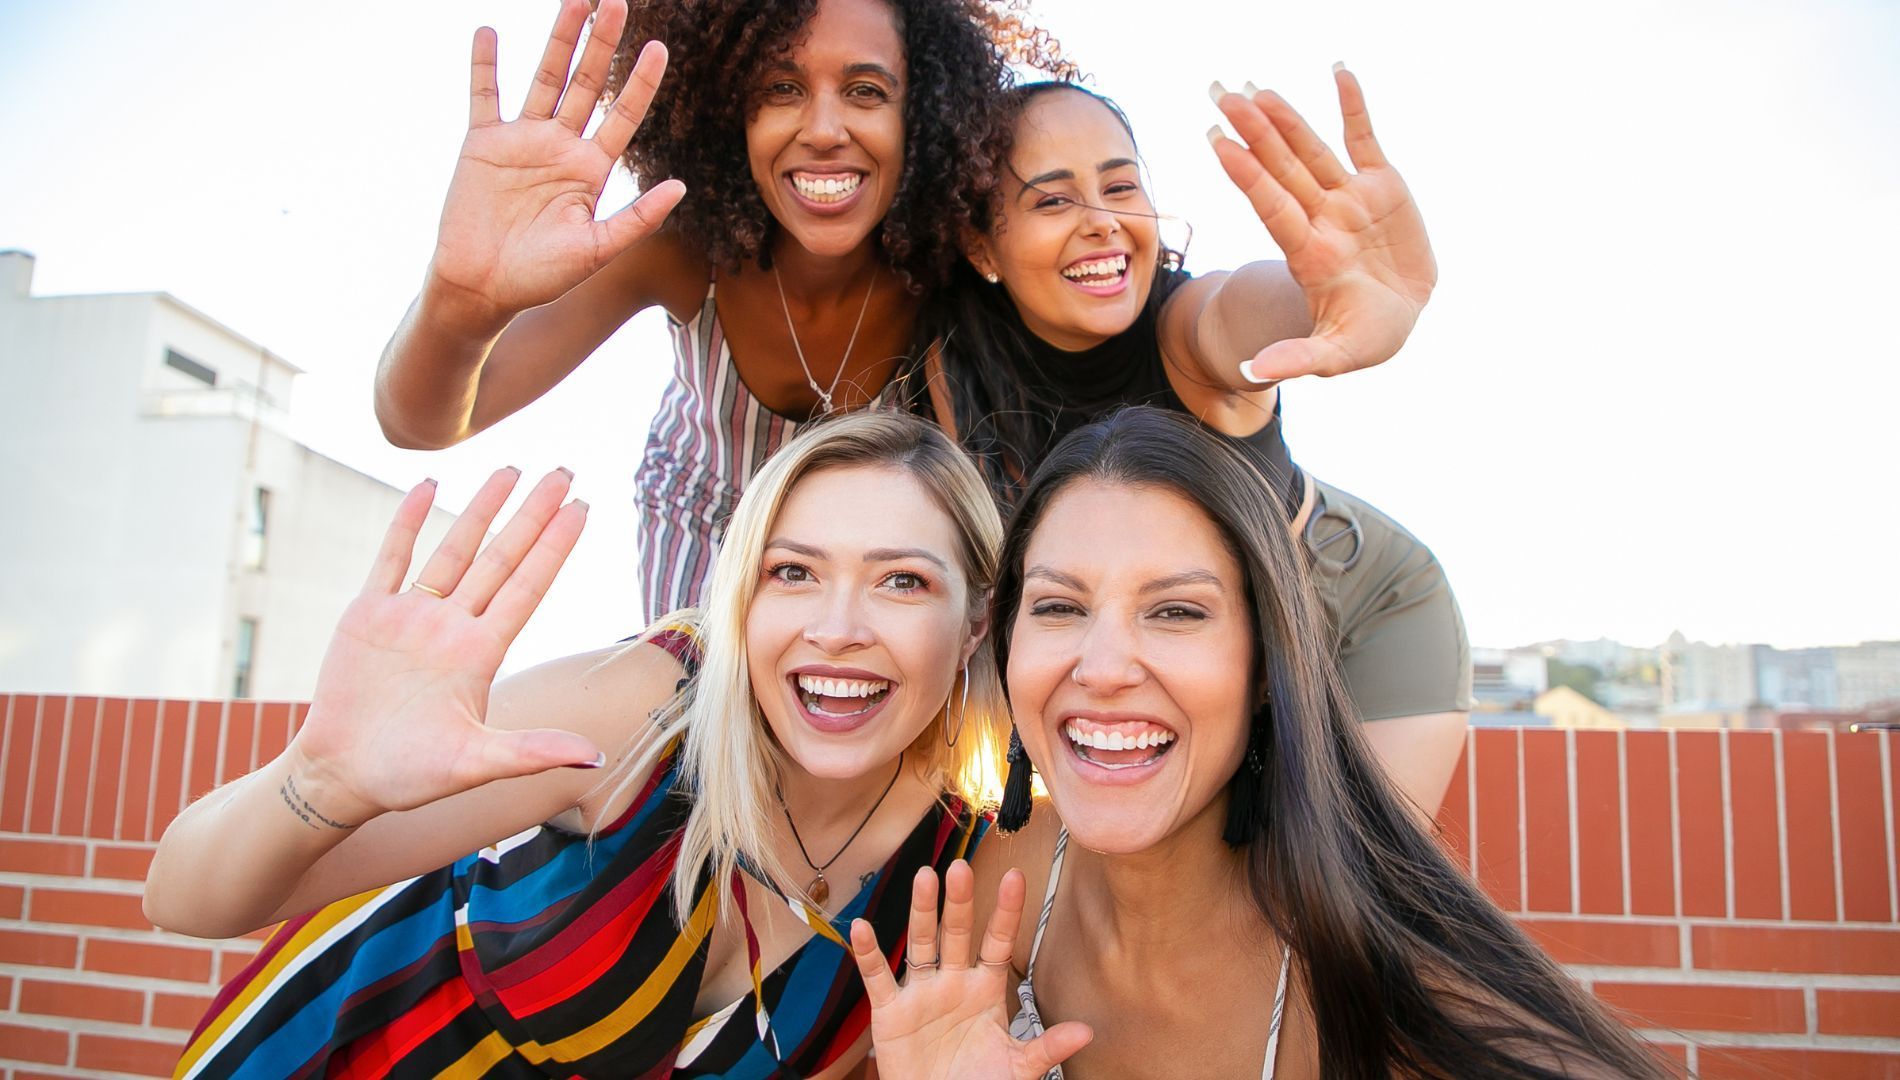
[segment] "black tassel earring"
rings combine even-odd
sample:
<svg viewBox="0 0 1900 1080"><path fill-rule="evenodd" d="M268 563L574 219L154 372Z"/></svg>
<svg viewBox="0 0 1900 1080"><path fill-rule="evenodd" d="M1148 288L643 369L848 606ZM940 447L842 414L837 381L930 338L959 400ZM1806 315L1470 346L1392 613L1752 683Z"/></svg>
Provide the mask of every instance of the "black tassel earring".
<svg viewBox="0 0 1900 1080"><path fill-rule="evenodd" d="M1271 706L1263 703L1252 719L1248 735L1247 750L1239 768L1229 785L1229 804L1223 838L1229 846L1239 848L1249 844L1259 831L1263 820L1262 794L1262 778L1265 763L1260 745L1271 722Z"/></svg>
<svg viewBox="0 0 1900 1080"><path fill-rule="evenodd" d="M1014 832L1026 825L1032 810L1031 785L1034 769L1022 744L1018 731L1012 726L1006 758L1008 768L1003 798L996 817L997 828L1005 832Z"/></svg>

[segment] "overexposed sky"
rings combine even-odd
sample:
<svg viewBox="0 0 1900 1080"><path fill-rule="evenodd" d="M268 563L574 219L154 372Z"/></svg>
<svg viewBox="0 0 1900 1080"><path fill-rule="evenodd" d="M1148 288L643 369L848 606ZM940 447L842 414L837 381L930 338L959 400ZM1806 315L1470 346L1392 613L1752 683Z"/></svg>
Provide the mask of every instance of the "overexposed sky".
<svg viewBox="0 0 1900 1080"><path fill-rule="evenodd" d="M1382 370L1288 387L1286 414L1294 454L1315 473L1383 507L1436 550L1457 588L1474 642L1498 646L1563 635L1653 644L1678 627L1695 639L1803 645L1900 636L1900 456L1894 436L1900 353L1891 319L1900 281L1900 9L1886 2L1470 3L1036 0L1035 14L1134 120L1162 208L1194 223L1190 267L1206 270L1275 255L1270 239L1220 173L1202 134L1218 117L1204 95L1210 79L1280 88L1330 140L1338 131L1328 66L1342 58L1361 76L1383 144L1420 199L1441 263L1441 285L1411 343ZM419 284L465 119L468 39L478 23L498 28L505 108L516 108L554 12L552 0L473 0L283 6L192 1L34 5L0 1L0 245L38 255L37 293L167 290L303 367L293 432L321 451L400 486L432 474L457 508L493 466L572 467L595 513L575 557L509 666L597 645L637 629L631 476L672 357L656 315L637 318L550 397L466 445L430 455L384 445L370 412L369 383L381 346ZM621 176L607 198L616 207L631 196Z"/></svg>

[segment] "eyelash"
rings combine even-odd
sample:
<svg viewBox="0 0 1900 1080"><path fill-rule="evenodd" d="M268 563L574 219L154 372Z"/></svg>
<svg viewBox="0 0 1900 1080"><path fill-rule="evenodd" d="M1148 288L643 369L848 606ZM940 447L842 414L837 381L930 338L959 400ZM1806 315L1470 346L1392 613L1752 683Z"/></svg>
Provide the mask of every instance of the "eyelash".
<svg viewBox="0 0 1900 1080"><path fill-rule="evenodd" d="M797 563L786 562L772 566L766 572L766 576L787 584L801 584L811 576L809 568ZM788 571L798 571L806 575L806 579L798 581L791 581L786 577Z"/></svg>
<svg viewBox="0 0 1900 1080"><path fill-rule="evenodd" d="M810 569L802 564L788 562L777 564L767 569L766 576L785 584L806 584L813 578ZM889 574L879 583L887 585L897 578L910 578L916 583L908 586L891 586L900 593L917 593L930 591L931 583L926 576L915 571L901 570ZM789 576L793 572L804 574L802 578L794 580Z"/></svg>
<svg viewBox="0 0 1900 1080"><path fill-rule="evenodd" d="M1033 209L1039 210L1060 208L1066 205L1076 205L1075 200L1063 195L1047 195L1033 205ZM1115 197L1138 193L1140 189L1138 185L1126 181L1109 186L1103 193L1108 196Z"/></svg>

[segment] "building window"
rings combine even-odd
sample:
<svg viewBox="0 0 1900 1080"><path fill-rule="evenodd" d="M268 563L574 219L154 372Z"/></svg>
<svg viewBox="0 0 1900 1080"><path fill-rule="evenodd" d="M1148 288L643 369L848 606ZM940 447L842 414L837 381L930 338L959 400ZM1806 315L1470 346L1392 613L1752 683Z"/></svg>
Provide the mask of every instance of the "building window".
<svg viewBox="0 0 1900 1080"><path fill-rule="evenodd" d="M271 492L262 486L256 488L250 504L246 534L244 540L244 567L252 569L262 569L265 564L269 523Z"/></svg>
<svg viewBox="0 0 1900 1080"><path fill-rule="evenodd" d="M217 374L215 370L173 349L167 348L165 358L166 365L210 386L216 386Z"/></svg>
<svg viewBox="0 0 1900 1080"><path fill-rule="evenodd" d="M236 648L236 657L232 696L239 700L251 697L251 690L258 624L257 619L245 617L239 620Z"/></svg>

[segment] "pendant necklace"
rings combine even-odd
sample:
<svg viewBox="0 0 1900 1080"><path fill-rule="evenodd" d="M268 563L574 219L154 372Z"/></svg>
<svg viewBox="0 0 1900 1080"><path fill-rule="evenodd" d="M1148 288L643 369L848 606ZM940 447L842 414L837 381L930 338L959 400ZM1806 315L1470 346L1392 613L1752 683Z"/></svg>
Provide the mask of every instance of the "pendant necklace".
<svg viewBox="0 0 1900 1080"><path fill-rule="evenodd" d="M830 414L834 409L833 396L848 365L848 361L863 321L882 266L874 262L873 275L848 343L829 388L819 386L804 355L789 308L776 261L773 267L775 282L796 355L809 386L819 398L822 414Z"/></svg>
<svg viewBox="0 0 1900 1080"><path fill-rule="evenodd" d="M775 792L803 859L815 874L805 888L806 894L822 908L828 903L830 891L825 871L840 858L869 822L894 786L901 772L903 759L901 754L892 778L864 818L835 854L822 865L814 864L800 836L782 794L782 787L775 786Z"/></svg>

